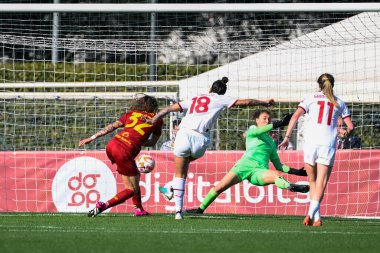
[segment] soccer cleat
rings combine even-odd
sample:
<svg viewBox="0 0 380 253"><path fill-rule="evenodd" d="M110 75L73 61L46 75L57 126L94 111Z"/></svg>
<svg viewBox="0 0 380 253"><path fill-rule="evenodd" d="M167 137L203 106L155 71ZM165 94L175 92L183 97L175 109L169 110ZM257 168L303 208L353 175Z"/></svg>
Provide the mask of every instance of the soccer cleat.
<svg viewBox="0 0 380 253"><path fill-rule="evenodd" d="M89 211L88 213L88 217L95 217L99 214L103 212L106 208L106 204L100 201L97 201L95 208Z"/></svg>
<svg viewBox="0 0 380 253"><path fill-rule="evenodd" d="M144 210L142 210L138 208L137 207L134 211L134 216L138 217L139 216L149 216L152 215L148 212Z"/></svg>
<svg viewBox="0 0 380 253"><path fill-rule="evenodd" d="M165 187L159 187L159 191L164 195L165 199L169 201L173 198L174 194L174 191L171 185L169 189Z"/></svg>
<svg viewBox="0 0 380 253"><path fill-rule="evenodd" d="M186 213L193 214L203 214L204 210L200 209L201 208L196 208L194 209L190 209L186 210Z"/></svg>
<svg viewBox="0 0 380 253"><path fill-rule="evenodd" d="M322 222L321 219L316 220L318 221L314 221L313 226L320 227L318 226L322 226Z"/></svg>
<svg viewBox="0 0 380 253"><path fill-rule="evenodd" d="M309 215L308 215L304 218L303 223L305 226L312 226L313 224L313 222Z"/></svg>
<svg viewBox="0 0 380 253"><path fill-rule="evenodd" d="M307 185L289 184L291 185L287 188L292 192L296 192L305 193L309 192L309 186Z"/></svg>
<svg viewBox="0 0 380 253"><path fill-rule="evenodd" d="M175 215L175 219L178 220L183 220L184 218L183 212L181 211L177 211Z"/></svg>

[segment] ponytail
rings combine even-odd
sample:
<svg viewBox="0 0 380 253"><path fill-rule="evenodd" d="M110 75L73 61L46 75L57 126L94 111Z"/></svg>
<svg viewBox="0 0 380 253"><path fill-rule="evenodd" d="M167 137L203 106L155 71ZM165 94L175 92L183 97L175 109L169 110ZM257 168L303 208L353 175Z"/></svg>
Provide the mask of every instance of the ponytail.
<svg viewBox="0 0 380 253"><path fill-rule="evenodd" d="M330 74L326 74L328 73L321 75L318 79L319 86L320 88L329 100L330 102L334 104L335 107L338 107L338 103L335 98L333 90L334 84L334 77Z"/></svg>

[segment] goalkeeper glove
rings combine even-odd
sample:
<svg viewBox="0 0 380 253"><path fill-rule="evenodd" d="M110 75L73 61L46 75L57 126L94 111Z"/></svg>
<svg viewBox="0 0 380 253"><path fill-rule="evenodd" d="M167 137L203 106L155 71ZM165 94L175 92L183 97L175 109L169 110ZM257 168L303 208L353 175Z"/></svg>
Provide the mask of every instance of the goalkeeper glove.
<svg viewBox="0 0 380 253"><path fill-rule="evenodd" d="M306 170L305 170L303 166L301 169L297 169L291 168L289 169L288 174L293 174L299 176L307 176Z"/></svg>
<svg viewBox="0 0 380 253"><path fill-rule="evenodd" d="M287 114L282 120L276 121L272 123L273 125L273 129L279 128L285 126L287 126L288 125L293 114Z"/></svg>

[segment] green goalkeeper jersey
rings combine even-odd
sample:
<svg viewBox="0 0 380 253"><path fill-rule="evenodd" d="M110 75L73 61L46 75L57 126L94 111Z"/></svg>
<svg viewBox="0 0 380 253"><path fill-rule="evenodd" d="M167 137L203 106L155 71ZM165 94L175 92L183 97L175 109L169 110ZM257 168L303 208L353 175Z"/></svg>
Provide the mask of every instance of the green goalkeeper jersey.
<svg viewBox="0 0 380 253"><path fill-rule="evenodd" d="M289 171L289 167L281 163L278 154L276 145L274 141L267 133L273 129L273 124L269 124L262 127L252 126L247 130L246 137L246 151L241 159L247 160L254 163L256 168L269 169L269 160L272 162L276 169L282 171L287 172Z"/></svg>

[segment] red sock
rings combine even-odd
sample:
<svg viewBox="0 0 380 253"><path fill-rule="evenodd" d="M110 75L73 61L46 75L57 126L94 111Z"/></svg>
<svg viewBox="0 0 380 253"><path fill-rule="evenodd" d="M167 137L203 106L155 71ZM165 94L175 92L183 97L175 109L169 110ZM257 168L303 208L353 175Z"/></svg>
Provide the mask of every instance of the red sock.
<svg viewBox="0 0 380 253"><path fill-rule="evenodd" d="M134 195L134 191L130 189L126 189L116 194L114 197L107 201L107 208L109 208L117 205L124 202L125 201Z"/></svg>
<svg viewBox="0 0 380 253"><path fill-rule="evenodd" d="M144 210L142 206L141 195L140 187L137 195L136 193L132 198L132 201L135 209L139 208L140 210Z"/></svg>

